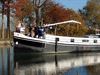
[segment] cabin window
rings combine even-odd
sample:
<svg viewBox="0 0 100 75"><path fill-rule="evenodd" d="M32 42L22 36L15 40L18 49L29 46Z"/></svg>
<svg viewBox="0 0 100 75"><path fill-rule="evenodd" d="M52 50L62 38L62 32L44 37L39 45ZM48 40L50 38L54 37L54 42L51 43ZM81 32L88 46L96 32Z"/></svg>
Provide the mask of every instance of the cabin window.
<svg viewBox="0 0 100 75"><path fill-rule="evenodd" d="M89 40L82 40L82 42L89 42Z"/></svg>
<svg viewBox="0 0 100 75"><path fill-rule="evenodd" d="M94 43L97 43L97 40L94 40Z"/></svg>
<svg viewBox="0 0 100 75"><path fill-rule="evenodd" d="M100 38L100 35L97 36Z"/></svg>
<svg viewBox="0 0 100 75"><path fill-rule="evenodd" d="M74 42L74 39L71 39L71 42Z"/></svg>

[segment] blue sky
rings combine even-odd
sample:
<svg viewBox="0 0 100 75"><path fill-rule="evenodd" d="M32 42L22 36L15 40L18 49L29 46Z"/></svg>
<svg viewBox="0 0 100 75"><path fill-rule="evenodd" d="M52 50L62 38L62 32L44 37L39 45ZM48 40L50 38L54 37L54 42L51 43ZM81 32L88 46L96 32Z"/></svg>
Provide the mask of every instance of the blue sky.
<svg viewBox="0 0 100 75"><path fill-rule="evenodd" d="M86 5L87 1L88 0L55 0L55 2L59 3L59 4L64 6L66 8L70 8L76 11L79 9L81 9Z"/></svg>

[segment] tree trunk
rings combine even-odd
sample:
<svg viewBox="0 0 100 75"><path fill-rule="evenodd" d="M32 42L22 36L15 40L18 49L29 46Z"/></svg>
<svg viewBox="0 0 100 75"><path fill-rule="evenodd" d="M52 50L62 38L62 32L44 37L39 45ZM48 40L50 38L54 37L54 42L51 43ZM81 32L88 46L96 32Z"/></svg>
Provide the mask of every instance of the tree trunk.
<svg viewBox="0 0 100 75"><path fill-rule="evenodd" d="M39 26L40 24L40 20L39 13L39 9L36 9L35 13L36 15L36 25Z"/></svg>
<svg viewBox="0 0 100 75"><path fill-rule="evenodd" d="M4 3L3 1L2 10L2 22L1 33L1 38L4 39Z"/></svg>
<svg viewBox="0 0 100 75"><path fill-rule="evenodd" d="M7 11L7 27L8 37L9 39L11 34L10 33L10 6L9 5L10 1L8 0L8 4Z"/></svg>
<svg viewBox="0 0 100 75"><path fill-rule="evenodd" d="M4 23L2 23L2 32L1 36L3 40L5 38L4 34L5 36L4 32L5 34L4 30L5 32L4 27Z"/></svg>

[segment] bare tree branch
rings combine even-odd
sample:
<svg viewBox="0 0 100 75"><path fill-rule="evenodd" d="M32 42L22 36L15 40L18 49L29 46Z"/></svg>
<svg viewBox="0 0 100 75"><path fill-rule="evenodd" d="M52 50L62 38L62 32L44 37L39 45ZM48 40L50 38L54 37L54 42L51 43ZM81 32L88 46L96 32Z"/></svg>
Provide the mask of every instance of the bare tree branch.
<svg viewBox="0 0 100 75"><path fill-rule="evenodd" d="M42 14L42 6L46 4L45 3L49 0L33 0L33 4L34 8L35 12L34 10L36 20L36 24L39 25L40 21L42 17L41 18Z"/></svg>
<svg viewBox="0 0 100 75"><path fill-rule="evenodd" d="M39 7L39 8L43 6L48 0L33 0L33 3L35 7Z"/></svg>
<svg viewBox="0 0 100 75"><path fill-rule="evenodd" d="M41 2L43 3L39 5L39 8L43 6L48 0L43 1L45 2Z"/></svg>
<svg viewBox="0 0 100 75"><path fill-rule="evenodd" d="M36 7L37 5L37 0L34 0Z"/></svg>
<svg viewBox="0 0 100 75"><path fill-rule="evenodd" d="M40 4L41 0L39 0L38 2L38 6Z"/></svg>

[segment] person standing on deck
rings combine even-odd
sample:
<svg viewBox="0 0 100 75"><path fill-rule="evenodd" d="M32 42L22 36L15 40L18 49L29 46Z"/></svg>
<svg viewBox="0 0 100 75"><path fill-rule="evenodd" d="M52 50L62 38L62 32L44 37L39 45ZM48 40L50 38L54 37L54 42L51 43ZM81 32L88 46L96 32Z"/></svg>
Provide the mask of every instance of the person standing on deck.
<svg viewBox="0 0 100 75"><path fill-rule="evenodd" d="M35 26L34 30L35 34L34 37L36 38L38 35L38 27Z"/></svg>
<svg viewBox="0 0 100 75"><path fill-rule="evenodd" d="M18 21L18 24L16 28L16 32L19 32L20 34L21 23L22 25L21 21Z"/></svg>
<svg viewBox="0 0 100 75"><path fill-rule="evenodd" d="M31 28L31 37L34 37L35 35L35 27L33 25Z"/></svg>
<svg viewBox="0 0 100 75"><path fill-rule="evenodd" d="M25 27L23 23L21 23L20 32L20 33L25 34Z"/></svg>
<svg viewBox="0 0 100 75"><path fill-rule="evenodd" d="M44 27L39 27L38 30L38 38L45 38L45 31Z"/></svg>

